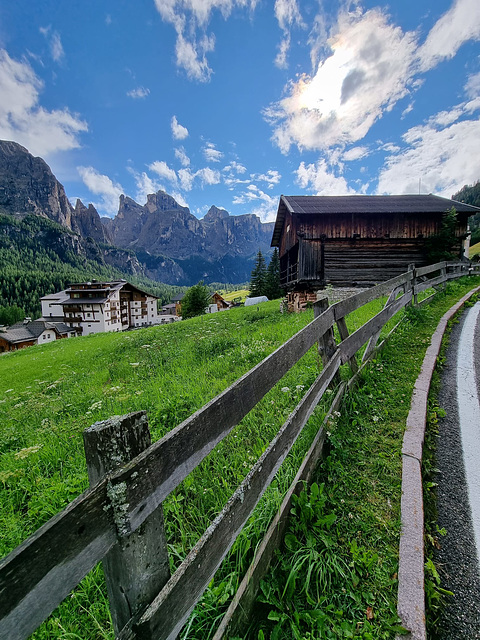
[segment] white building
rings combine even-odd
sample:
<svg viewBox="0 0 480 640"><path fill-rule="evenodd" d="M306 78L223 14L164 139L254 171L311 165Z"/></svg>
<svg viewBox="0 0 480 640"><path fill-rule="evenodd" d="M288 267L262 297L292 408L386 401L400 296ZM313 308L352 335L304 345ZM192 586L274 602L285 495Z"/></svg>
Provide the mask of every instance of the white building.
<svg viewBox="0 0 480 640"><path fill-rule="evenodd" d="M95 281L71 285L68 289L41 298L42 312L43 319L60 321L76 329L78 333L85 335L102 332L121 331L130 328L150 326L162 322L157 310L157 297L150 295L124 280L109 282L99 282Z"/></svg>

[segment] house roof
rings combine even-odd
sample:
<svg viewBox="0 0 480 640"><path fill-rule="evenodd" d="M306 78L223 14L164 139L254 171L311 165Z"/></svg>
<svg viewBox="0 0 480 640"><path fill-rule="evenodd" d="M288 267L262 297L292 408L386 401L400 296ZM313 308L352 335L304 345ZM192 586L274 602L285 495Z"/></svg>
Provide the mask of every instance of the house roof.
<svg viewBox="0 0 480 640"><path fill-rule="evenodd" d="M40 319L26 323L19 322L6 329L6 330L0 333L0 336L9 343L17 343L35 340L46 330L54 330L57 334L62 335L71 332L75 332L75 330L62 322L51 322Z"/></svg>
<svg viewBox="0 0 480 640"><path fill-rule="evenodd" d="M40 299L46 301L50 300L54 301L58 304L63 304L67 301L72 303L102 303L107 301L114 292L123 289L127 289L158 300L158 296L146 292L125 280L117 280L109 283L92 281L89 287L85 289L80 287L90 283L76 283L72 284L65 290L44 296ZM69 294L73 292L78 293L90 294L94 293L99 294L94 298L71 298Z"/></svg>
<svg viewBox="0 0 480 640"><path fill-rule="evenodd" d="M350 214L379 214L412 213L420 214L425 213L436 213L441 214L453 207L458 211L470 215L480 212L480 208L453 200L433 195L419 194L421 195L361 195L339 196L281 196L274 229L271 246L278 246L285 217L287 211L294 215Z"/></svg>

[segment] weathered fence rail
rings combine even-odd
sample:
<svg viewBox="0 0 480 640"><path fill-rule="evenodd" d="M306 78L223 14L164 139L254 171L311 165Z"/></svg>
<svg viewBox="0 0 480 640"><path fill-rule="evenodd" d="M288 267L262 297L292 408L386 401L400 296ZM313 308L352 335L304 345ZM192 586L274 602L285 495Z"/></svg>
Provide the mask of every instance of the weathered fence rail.
<svg viewBox="0 0 480 640"><path fill-rule="evenodd" d="M144 638L175 638L268 486L341 365L348 362L354 375L374 352L382 328L401 309L416 300L418 293L469 273L480 274L480 268L464 263L443 262L406 273L326 308L318 301L314 320L222 393L154 444L149 445L148 435L139 436L142 443L131 445L132 429L144 433L147 417L141 412L95 424L84 436L92 486L0 562L0 637L17 640L28 637L98 562L108 556L104 565L116 635L121 640ZM323 359L323 370L223 509L173 575L169 578L161 505L165 499L231 431L316 342ZM321 428L305 459L275 521L271 526L215 638L219 639L224 630L239 627L253 601L255 586L268 566L272 550L279 539L293 493L301 479L308 478L321 454L324 436ZM383 310L350 335L345 320L347 315L369 302L384 296L389 297ZM101 449L98 433L107 428L108 438L117 443L105 458L96 458L95 449ZM155 556L157 568L143 571L136 566ZM361 365L357 362L356 353L367 343ZM332 336L336 322L341 340L337 345ZM345 386L342 382L334 402L338 403ZM126 583L148 581L148 588Z"/></svg>

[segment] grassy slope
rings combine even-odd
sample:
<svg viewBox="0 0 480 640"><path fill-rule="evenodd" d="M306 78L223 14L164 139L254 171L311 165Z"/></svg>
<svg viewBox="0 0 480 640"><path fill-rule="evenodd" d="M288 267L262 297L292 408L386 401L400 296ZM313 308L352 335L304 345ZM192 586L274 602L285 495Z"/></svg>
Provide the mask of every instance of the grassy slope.
<svg viewBox="0 0 480 640"><path fill-rule="evenodd" d="M469 252L469 258L471 259L476 255L480 253L480 242L479 242L470 247Z"/></svg>
<svg viewBox="0 0 480 640"><path fill-rule="evenodd" d="M279 315L277 301L255 308L241 308L172 325L141 330L125 334L106 334L59 342L0 357L0 444L1 556L7 553L87 487L81 432L94 421L139 409L147 409L154 440L160 437L235 380L313 318L311 312L298 315ZM312 382L318 370L318 356L313 348L305 357L192 475L169 497L164 506L172 569L179 563L223 505L294 406L303 389ZM248 565L252 552L294 474L302 456L322 418L324 410L320 407L259 507L192 618L188 637L205 637L238 583L238 574ZM75 592L34 636L38 638L75 637L112 638L100 568L91 573ZM391 455L376 461L379 476L389 467ZM350 328L366 320L358 315L349 318ZM370 315L381 308L381 300L369 309ZM381 404L385 404L391 390L387 385ZM402 389L404 381L396 377L396 385ZM338 437L339 450L343 450L343 439ZM402 430L400 417L395 431ZM403 390L407 399L409 382Z"/></svg>

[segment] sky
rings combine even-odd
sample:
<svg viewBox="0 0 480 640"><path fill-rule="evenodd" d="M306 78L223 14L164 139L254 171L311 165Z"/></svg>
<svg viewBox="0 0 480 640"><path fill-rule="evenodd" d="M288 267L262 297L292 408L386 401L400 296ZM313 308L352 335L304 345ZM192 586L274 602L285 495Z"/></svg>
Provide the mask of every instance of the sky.
<svg viewBox="0 0 480 640"><path fill-rule="evenodd" d="M235 215L255 213L264 221L274 221L280 195L326 195L430 193L450 197L463 186L480 180L480 0L395 0L391 3L288 0L89 0L78 2L66 0L0 0L0 139L13 140L47 161L72 201L92 202L102 216L115 217L120 193L144 205L147 194L163 189L200 219L213 204Z"/></svg>

